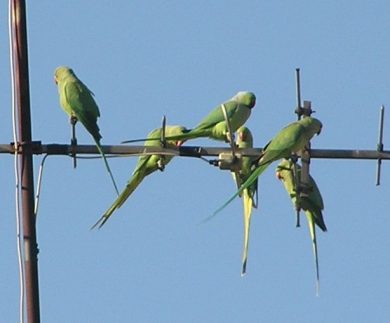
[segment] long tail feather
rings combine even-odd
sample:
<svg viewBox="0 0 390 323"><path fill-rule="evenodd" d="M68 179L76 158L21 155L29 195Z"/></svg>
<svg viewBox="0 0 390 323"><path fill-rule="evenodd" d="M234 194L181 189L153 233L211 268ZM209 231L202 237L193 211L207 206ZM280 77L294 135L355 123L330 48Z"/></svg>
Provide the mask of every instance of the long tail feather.
<svg viewBox="0 0 390 323"><path fill-rule="evenodd" d="M314 216L310 211L306 211L307 220L308 220L309 227L312 243L313 253L315 261L316 271L316 296L319 296L320 281L319 272L319 266L318 253L316 235L316 231L315 227Z"/></svg>
<svg viewBox="0 0 390 323"><path fill-rule="evenodd" d="M143 180L144 176L138 173L135 173L125 188L111 206L102 216L91 228L92 229L93 229L98 226L99 230L101 228L113 213L116 209L120 208L123 204L135 190Z"/></svg>
<svg viewBox="0 0 390 323"><path fill-rule="evenodd" d="M117 194L119 197L119 193L120 194L116 183L112 172L109 165L106 157L105 154L102 149L99 141L94 138L95 140L96 145L102 157L106 168L109 174L114 187Z"/></svg>
<svg viewBox="0 0 390 323"><path fill-rule="evenodd" d="M205 133L203 132L198 131L194 130L188 130L182 134L177 135L173 136L168 136L164 138L167 140L186 140L193 139L204 136L208 136L203 134ZM144 138L129 140L122 141L121 144L131 143L140 142L150 141L158 139L159 141L160 137L156 137L158 138Z"/></svg>
<svg viewBox="0 0 390 323"><path fill-rule="evenodd" d="M250 227L251 217L253 202L252 198L249 193L248 189L244 189L242 196L243 201L244 213L244 245L243 250L242 265L242 269L241 276L244 276L246 273L247 259L248 255L249 237L249 233Z"/></svg>

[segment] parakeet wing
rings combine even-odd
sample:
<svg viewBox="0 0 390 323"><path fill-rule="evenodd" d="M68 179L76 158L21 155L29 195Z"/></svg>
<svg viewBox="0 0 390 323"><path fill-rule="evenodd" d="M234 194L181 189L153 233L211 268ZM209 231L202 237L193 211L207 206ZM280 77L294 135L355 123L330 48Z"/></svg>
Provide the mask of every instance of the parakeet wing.
<svg viewBox="0 0 390 323"><path fill-rule="evenodd" d="M100 115L99 109L94 99L93 98L92 93L83 83L79 82L70 82L66 81L63 88L66 101L71 107L75 115L79 120L93 136L96 139L101 138L97 124L97 119Z"/></svg>
<svg viewBox="0 0 390 323"><path fill-rule="evenodd" d="M220 122L225 121L225 118L222 109L221 105L220 105L211 111L209 115L208 115L200 122L196 128L196 129L200 129L209 128L215 125ZM226 110L228 118L231 118L237 110L239 106L236 101L231 101L224 103Z"/></svg>

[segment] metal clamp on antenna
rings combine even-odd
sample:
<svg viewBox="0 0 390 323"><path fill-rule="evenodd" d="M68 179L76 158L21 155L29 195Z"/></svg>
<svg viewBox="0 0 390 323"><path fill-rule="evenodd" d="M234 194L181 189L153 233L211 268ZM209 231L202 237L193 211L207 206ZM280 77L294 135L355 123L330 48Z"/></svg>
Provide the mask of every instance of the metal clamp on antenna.
<svg viewBox="0 0 390 323"><path fill-rule="evenodd" d="M306 117L310 117L312 113L316 112L312 110L311 107L311 101L308 101L304 100L304 102L302 110L302 115Z"/></svg>
<svg viewBox="0 0 390 323"><path fill-rule="evenodd" d="M377 151L379 152L383 152L384 147L383 142L383 138L384 118L384 113L385 109L383 105L382 105L380 109L379 128L379 137L377 147ZM380 184L381 171L382 159L380 158L378 158L377 166L376 181L376 185L379 186Z"/></svg>
<svg viewBox="0 0 390 323"><path fill-rule="evenodd" d="M70 117L71 131L71 155L73 159L73 167L76 168L77 166L77 161L75 149L77 145L76 131L76 127L75 127L78 120L77 121L77 117L73 116Z"/></svg>

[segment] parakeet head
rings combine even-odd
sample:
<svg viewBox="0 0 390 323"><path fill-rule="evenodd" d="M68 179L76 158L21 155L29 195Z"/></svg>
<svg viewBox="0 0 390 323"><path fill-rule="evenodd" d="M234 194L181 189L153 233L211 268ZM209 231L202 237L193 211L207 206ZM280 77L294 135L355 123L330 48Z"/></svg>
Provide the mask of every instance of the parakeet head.
<svg viewBox="0 0 390 323"><path fill-rule="evenodd" d="M245 91L241 91L239 92L231 99L236 101L240 104L242 104L247 106L252 109L255 106L256 102L256 97L254 93Z"/></svg>
<svg viewBox="0 0 390 323"><path fill-rule="evenodd" d="M306 127L310 133L314 136L314 134L320 135L322 128L322 124L318 119L311 117L305 117L299 121L302 125Z"/></svg>
<svg viewBox="0 0 390 323"><path fill-rule="evenodd" d="M253 137L248 127L242 126L237 131L237 142L236 142L239 147L241 143L246 143L250 145L253 145Z"/></svg>
<svg viewBox="0 0 390 323"><path fill-rule="evenodd" d="M56 84L61 81L66 77L70 75L76 76L75 75L72 69L66 66L60 66L56 68L54 75L54 80Z"/></svg>
<svg viewBox="0 0 390 323"><path fill-rule="evenodd" d="M278 179L283 181L286 172L291 172L292 168L292 163L290 160L284 159L283 159L278 165L276 169L276 174L275 174L277 178Z"/></svg>
<svg viewBox="0 0 390 323"><path fill-rule="evenodd" d="M169 136L176 136L181 135L188 131L184 126L174 125L176 126L169 126L169 128L167 127L166 131L166 135ZM173 141L175 146L179 147L185 143L183 142L187 141L183 139L179 140L175 140Z"/></svg>

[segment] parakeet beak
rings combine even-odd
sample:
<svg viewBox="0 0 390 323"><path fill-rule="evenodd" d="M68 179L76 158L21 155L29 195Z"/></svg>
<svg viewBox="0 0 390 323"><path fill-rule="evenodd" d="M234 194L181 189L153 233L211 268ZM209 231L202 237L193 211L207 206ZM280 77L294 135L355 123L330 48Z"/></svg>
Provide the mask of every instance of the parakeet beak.
<svg viewBox="0 0 390 323"><path fill-rule="evenodd" d="M279 180L282 180L283 178L283 177L279 171L277 171L275 175L277 176L275 177Z"/></svg>
<svg viewBox="0 0 390 323"><path fill-rule="evenodd" d="M57 85L58 84L57 79L58 78L54 77L54 83Z"/></svg>

